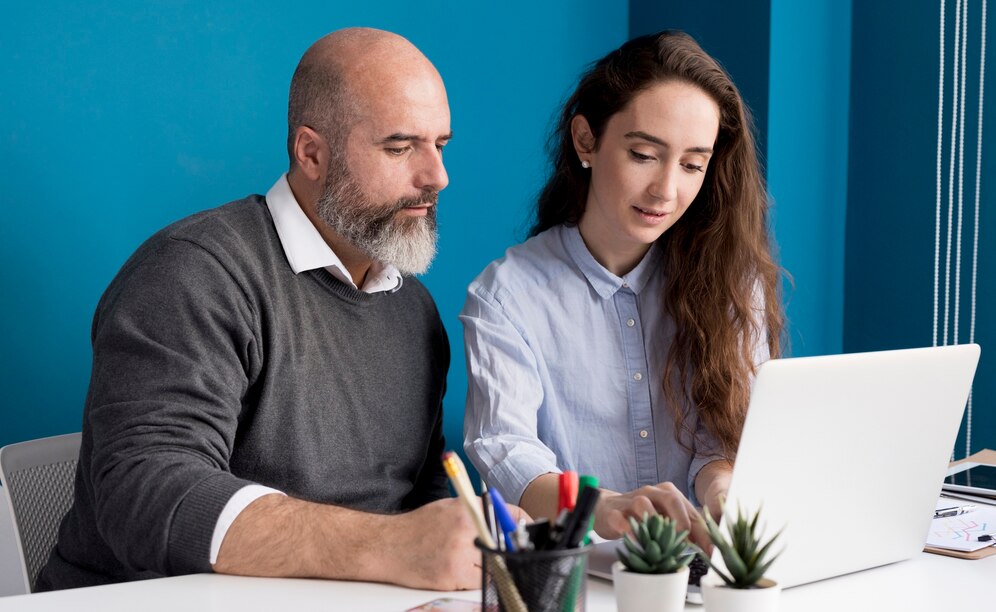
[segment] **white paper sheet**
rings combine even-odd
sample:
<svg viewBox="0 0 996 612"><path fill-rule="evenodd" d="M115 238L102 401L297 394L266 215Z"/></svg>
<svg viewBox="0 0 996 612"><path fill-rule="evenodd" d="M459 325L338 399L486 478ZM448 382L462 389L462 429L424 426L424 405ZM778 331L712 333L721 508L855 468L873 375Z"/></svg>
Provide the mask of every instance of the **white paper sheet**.
<svg viewBox="0 0 996 612"><path fill-rule="evenodd" d="M996 507L976 504L976 509L956 516L933 519L927 539L927 544L931 546L967 552L978 550L993 545L994 541L982 542L978 541L978 537L985 534L992 534L996 538ZM968 505L969 502L941 497L936 504L937 509Z"/></svg>

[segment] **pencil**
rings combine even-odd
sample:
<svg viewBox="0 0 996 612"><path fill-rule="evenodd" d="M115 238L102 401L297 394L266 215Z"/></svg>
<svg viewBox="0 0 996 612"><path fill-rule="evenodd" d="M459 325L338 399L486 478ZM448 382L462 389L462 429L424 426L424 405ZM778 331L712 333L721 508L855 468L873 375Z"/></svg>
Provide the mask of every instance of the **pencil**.
<svg viewBox="0 0 996 612"><path fill-rule="evenodd" d="M495 550L496 544L485 523L484 518L478 506L475 502L472 487L463 465L456 453L448 450L443 456L443 465L457 493L458 497L470 514L483 544Z"/></svg>
<svg viewBox="0 0 996 612"><path fill-rule="evenodd" d="M479 507L474 501L475 495L463 464L454 451L448 451L443 454L442 461L446 472L457 493L458 497L471 515L477 529L481 542L491 550L496 550L496 545L485 523L483 515ZM504 558L500 556L485 555L484 559L491 562L494 582L507 609L513 612L527 612L528 609L509 572Z"/></svg>

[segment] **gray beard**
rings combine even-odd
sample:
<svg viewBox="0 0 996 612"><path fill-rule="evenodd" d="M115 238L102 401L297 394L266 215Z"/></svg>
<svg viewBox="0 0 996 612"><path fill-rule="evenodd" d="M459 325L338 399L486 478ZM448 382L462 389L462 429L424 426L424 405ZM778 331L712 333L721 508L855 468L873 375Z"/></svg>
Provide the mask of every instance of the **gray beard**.
<svg viewBox="0 0 996 612"><path fill-rule="evenodd" d="M329 165L328 177L322 193L317 202L316 211L318 217L340 235L373 260L394 266L403 274L423 274L428 270L436 253L437 232L436 205L439 192L427 191L414 198L404 198L388 204L376 204L365 196L342 159L333 159ZM403 209L433 203L424 217L399 217L398 213Z"/></svg>

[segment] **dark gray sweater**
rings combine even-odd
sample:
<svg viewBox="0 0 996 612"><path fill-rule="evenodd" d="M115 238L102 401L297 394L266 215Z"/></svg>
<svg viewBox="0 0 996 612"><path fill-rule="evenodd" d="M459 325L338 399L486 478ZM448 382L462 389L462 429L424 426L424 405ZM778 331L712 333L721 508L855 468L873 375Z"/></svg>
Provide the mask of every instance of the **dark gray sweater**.
<svg viewBox="0 0 996 612"><path fill-rule="evenodd" d="M154 235L126 262L98 304L92 329L93 367L84 415L83 436L73 506L60 528L58 544L37 582L40 591L210 570L209 546L218 515L231 496L246 484L261 483L302 499L379 512L406 511L448 494L442 467L442 401L449 356L446 335L430 295L416 279L407 276L398 292L360 293L320 269L295 275L289 266L263 197L254 196L182 220Z"/></svg>

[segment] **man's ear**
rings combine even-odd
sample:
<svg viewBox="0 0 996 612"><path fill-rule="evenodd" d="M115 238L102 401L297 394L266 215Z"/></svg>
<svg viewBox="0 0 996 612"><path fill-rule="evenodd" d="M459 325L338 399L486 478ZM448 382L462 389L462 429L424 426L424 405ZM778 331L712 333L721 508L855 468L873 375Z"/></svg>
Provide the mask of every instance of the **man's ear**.
<svg viewBox="0 0 996 612"><path fill-rule="evenodd" d="M323 177L328 166L330 151L327 142L318 132L306 126L301 126L296 129L294 140L293 152L296 166L304 177L311 181L317 181Z"/></svg>
<svg viewBox="0 0 996 612"><path fill-rule="evenodd" d="M587 160L589 155L594 152L595 146L595 139L587 120L583 115L575 115L571 122L571 130L572 138L575 150L581 160Z"/></svg>

